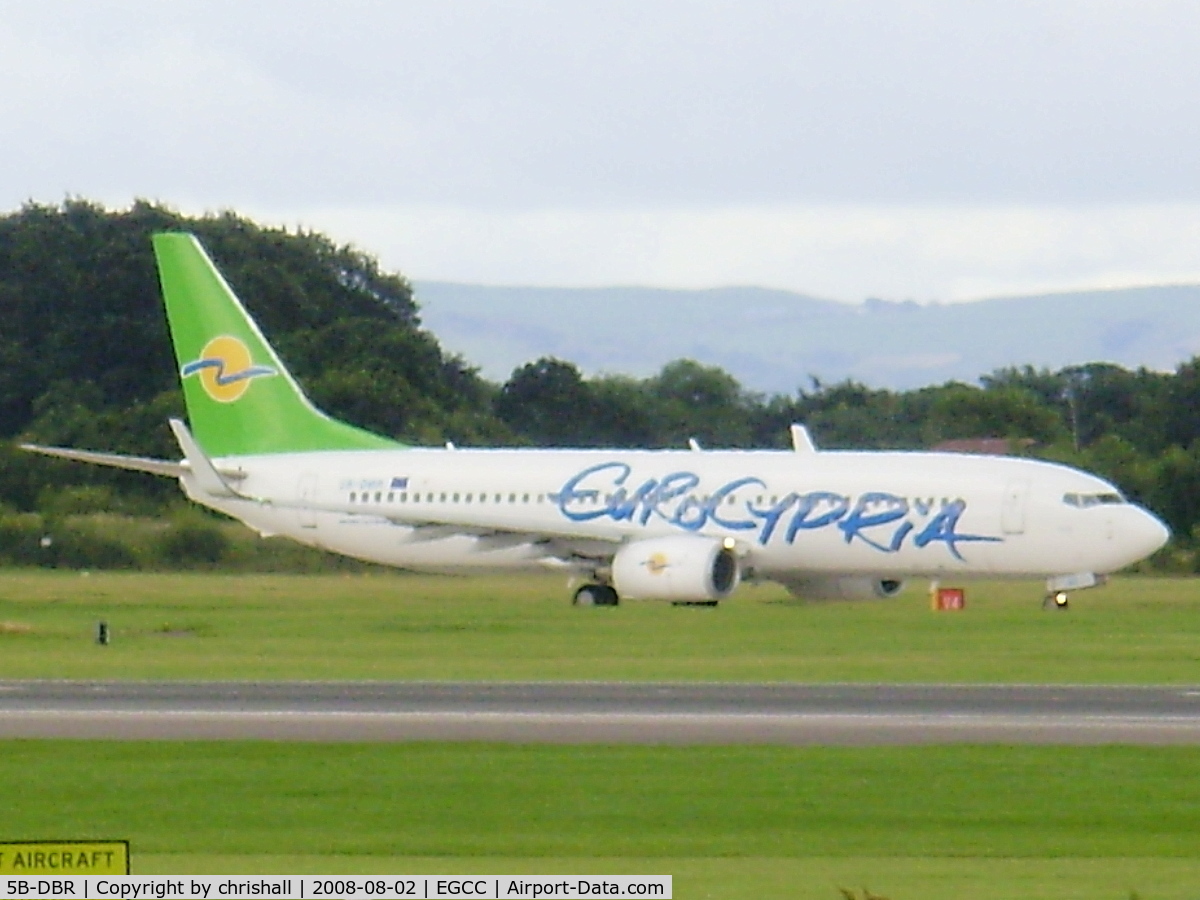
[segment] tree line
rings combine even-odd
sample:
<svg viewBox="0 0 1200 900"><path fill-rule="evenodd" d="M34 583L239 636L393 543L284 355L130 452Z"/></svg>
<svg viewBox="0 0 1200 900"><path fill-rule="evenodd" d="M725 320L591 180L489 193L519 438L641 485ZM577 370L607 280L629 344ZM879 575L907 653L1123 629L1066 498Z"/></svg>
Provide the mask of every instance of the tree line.
<svg viewBox="0 0 1200 900"><path fill-rule="evenodd" d="M411 285L403 276L382 271L374 258L315 233L262 227L233 213L188 218L161 205L139 202L126 211L111 211L81 199L55 206L30 204L0 221L0 512L68 514L102 507L151 514L179 501L176 487L160 479L33 457L14 448L21 440L174 458L178 453L164 422L184 410L149 239L154 230L183 229L197 234L313 401L334 416L412 444L683 448L691 438L708 448L787 447L790 423L805 422L820 448L922 449L953 439L1005 438L1014 452L1065 462L1106 476L1172 526L1174 566L1193 569L1200 537L1200 356L1182 364L1173 372L1133 371L1101 362L1053 371L1019 366L982 375L977 384L950 383L901 392L850 382L824 383L816 376L789 395L751 392L723 369L678 359L647 379L607 374L586 377L572 362L546 357L517 368L503 385L489 382L466 360L445 351L422 323Z"/></svg>

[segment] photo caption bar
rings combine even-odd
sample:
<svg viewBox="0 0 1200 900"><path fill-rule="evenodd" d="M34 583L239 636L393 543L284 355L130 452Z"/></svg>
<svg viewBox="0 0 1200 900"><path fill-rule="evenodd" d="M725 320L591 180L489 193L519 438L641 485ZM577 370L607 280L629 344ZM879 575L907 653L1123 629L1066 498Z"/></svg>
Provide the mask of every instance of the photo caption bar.
<svg viewBox="0 0 1200 900"><path fill-rule="evenodd" d="M170 898L221 900L228 898L293 898L297 900L321 900L325 898L373 898L377 900L427 900L431 898L455 898L471 900L573 900L602 897L672 899L672 876L524 876L387 876L359 877L286 876L238 877L187 876L161 877L139 876L4 877L0 882L0 898L79 900L94 898L126 900L166 900Z"/></svg>

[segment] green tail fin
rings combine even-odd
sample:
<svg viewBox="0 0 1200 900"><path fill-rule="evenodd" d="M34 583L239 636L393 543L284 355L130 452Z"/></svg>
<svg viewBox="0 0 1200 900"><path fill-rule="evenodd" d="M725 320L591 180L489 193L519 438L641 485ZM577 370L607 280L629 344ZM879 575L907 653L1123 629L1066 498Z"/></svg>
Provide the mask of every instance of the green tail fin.
<svg viewBox="0 0 1200 900"><path fill-rule="evenodd" d="M207 454L217 457L306 451L398 448L403 445L333 419L316 409L293 379L195 237L185 233L162 233L152 236L168 318L193 433Z"/></svg>

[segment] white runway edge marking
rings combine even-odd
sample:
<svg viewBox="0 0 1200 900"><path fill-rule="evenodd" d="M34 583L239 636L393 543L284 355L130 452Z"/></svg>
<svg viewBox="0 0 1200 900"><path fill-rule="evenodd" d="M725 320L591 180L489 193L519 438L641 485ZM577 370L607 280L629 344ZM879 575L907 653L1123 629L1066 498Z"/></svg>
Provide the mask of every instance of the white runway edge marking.
<svg viewBox="0 0 1200 900"><path fill-rule="evenodd" d="M224 719L236 721L265 720L372 720L382 722L461 722L499 723L517 721L532 724L618 724L641 725L657 724L736 725L740 724L821 725L838 724L877 727L922 727L957 726L1026 728L1031 727L1105 728L1114 726L1200 728L1200 716L1057 715L1035 714L1030 715L866 713L548 713L489 711L470 712L407 711L193 710L60 709L56 710L0 710L0 718L41 719L144 719L203 720Z"/></svg>

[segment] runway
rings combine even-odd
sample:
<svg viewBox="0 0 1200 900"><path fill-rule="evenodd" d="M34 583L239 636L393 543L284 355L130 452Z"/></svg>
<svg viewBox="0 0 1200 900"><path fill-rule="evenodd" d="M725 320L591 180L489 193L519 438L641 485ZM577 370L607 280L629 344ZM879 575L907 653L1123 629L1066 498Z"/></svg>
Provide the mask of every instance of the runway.
<svg viewBox="0 0 1200 900"><path fill-rule="evenodd" d="M591 683L158 682L0 681L0 738L151 739L249 739L331 741L474 741L580 743L867 745L960 743L1131 744L1200 744L1200 687L1142 687Z"/></svg>

